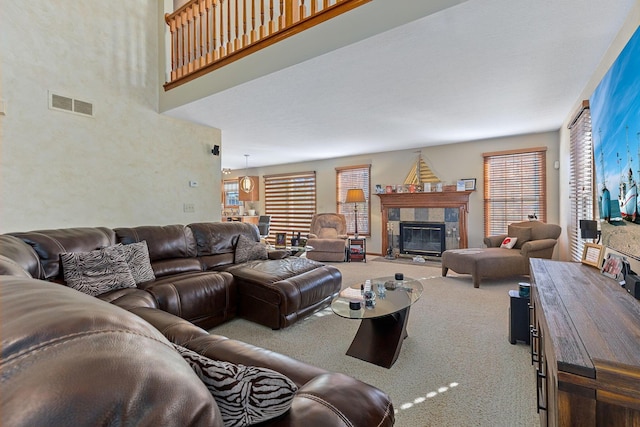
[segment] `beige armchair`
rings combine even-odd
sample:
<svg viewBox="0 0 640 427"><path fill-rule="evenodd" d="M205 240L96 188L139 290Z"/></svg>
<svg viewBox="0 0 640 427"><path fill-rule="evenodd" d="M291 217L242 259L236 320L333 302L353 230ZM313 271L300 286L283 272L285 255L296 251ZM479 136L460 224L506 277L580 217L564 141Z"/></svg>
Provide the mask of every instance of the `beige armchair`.
<svg viewBox="0 0 640 427"><path fill-rule="evenodd" d="M448 250L442 253L442 277L446 276L449 269L461 274L471 274L475 288L479 287L482 278L499 278L529 274L529 258L551 258L558 238L561 233L561 227L554 224L548 224L537 221L525 221L509 224L507 234L484 237L484 242L487 248L459 249ZM501 244L506 237L517 237L515 246L511 249L500 248Z"/></svg>
<svg viewBox="0 0 640 427"><path fill-rule="evenodd" d="M347 238L346 231L346 220L343 214L329 213L322 213L314 215L312 219L310 227L310 232L308 236L307 245L315 248L311 251L307 252L307 258L319 261L323 261L344 262L346 250L345 252Z"/></svg>

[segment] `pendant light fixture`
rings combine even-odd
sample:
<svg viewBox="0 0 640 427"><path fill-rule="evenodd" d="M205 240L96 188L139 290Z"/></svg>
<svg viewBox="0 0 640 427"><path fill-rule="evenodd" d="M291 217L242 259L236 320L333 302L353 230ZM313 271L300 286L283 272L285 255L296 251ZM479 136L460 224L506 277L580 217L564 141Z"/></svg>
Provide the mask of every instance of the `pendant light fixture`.
<svg viewBox="0 0 640 427"><path fill-rule="evenodd" d="M246 193L250 193L253 191L254 185L253 179L248 175L248 160L249 154L245 154L246 165L245 170L245 176L240 179L239 185L241 190Z"/></svg>

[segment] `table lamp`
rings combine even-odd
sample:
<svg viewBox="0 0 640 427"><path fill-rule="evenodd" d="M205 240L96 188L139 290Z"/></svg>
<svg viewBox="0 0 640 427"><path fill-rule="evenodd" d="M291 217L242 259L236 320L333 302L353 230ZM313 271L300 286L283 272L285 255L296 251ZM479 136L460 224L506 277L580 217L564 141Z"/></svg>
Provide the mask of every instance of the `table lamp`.
<svg viewBox="0 0 640 427"><path fill-rule="evenodd" d="M364 193L362 189L349 189L347 192L345 203L354 203L355 223L355 230L354 237L358 239L358 221L357 214L358 210L357 207L358 203L361 203L366 201Z"/></svg>

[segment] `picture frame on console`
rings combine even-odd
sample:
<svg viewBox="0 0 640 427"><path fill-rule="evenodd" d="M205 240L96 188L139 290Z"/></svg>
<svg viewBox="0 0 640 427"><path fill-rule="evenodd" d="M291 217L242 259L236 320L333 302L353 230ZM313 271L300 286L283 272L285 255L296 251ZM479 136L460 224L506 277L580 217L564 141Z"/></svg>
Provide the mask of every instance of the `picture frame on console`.
<svg viewBox="0 0 640 427"><path fill-rule="evenodd" d="M606 258L602 266L601 272L604 276L620 281L624 280L623 273L624 257L613 253L608 253Z"/></svg>
<svg viewBox="0 0 640 427"><path fill-rule="evenodd" d="M581 260L582 263L599 269L602 264L604 251L602 246L597 244L591 243L585 243Z"/></svg>
<svg viewBox="0 0 640 427"><path fill-rule="evenodd" d="M282 232L278 233L276 233L275 247L278 248L282 248L286 247L286 233Z"/></svg>

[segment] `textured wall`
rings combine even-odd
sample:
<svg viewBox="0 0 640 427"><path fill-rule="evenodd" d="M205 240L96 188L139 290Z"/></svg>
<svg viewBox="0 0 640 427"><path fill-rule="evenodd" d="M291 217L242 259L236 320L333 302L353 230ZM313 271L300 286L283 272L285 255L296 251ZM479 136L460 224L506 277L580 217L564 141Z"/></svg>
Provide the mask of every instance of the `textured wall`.
<svg viewBox="0 0 640 427"><path fill-rule="evenodd" d="M560 188L559 173L553 166L559 155L559 134L555 131L542 133L530 134L445 145L425 147L420 150L403 150L357 156L351 156L326 160L249 169L249 174L259 176L300 171L316 171L317 185L317 212L336 212L335 190L336 174L335 168L353 165L371 164L371 184L374 189L376 184L395 184L402 183L418 158L418 151L422 152L422 158L437 176L447 185L455 184L458 179L469 178L477 178L477 189L470 197L470 211L468 217L469 247L482 247L484 234L483 213L483 153L504 150L547 146L547 223L559 223ZM367 249L370 253L383 253L381 234L383 230L381 221L380 200L374 193L370 196L371 206L371 226L372 236L368 238ZM262 196L257 210L264 211L264 198ZM244 170L240 170L229 176L234 177Z"/></svg>
<svg viewBox="0 0 640 427"><path fill-rule="evenodd" d="M157 104L162 82L158 81L158 31L161 11L157 0L141 0L122 2L59 0L52 2L16 2L2 0L0 19L0 98L6 102L7 114L0 117L0 171L1 177L0 232L72 226L108 226L181 223L220 218L220 158L210 155L211 146L222 141L219 130L177 120L157 113ZM48 109L48 90L59 94L92 102L96 117L90 118ZM184 203L194 204L195 213L184 213ZM198 181L199 187L189 188L189 180Z"/></svg>

